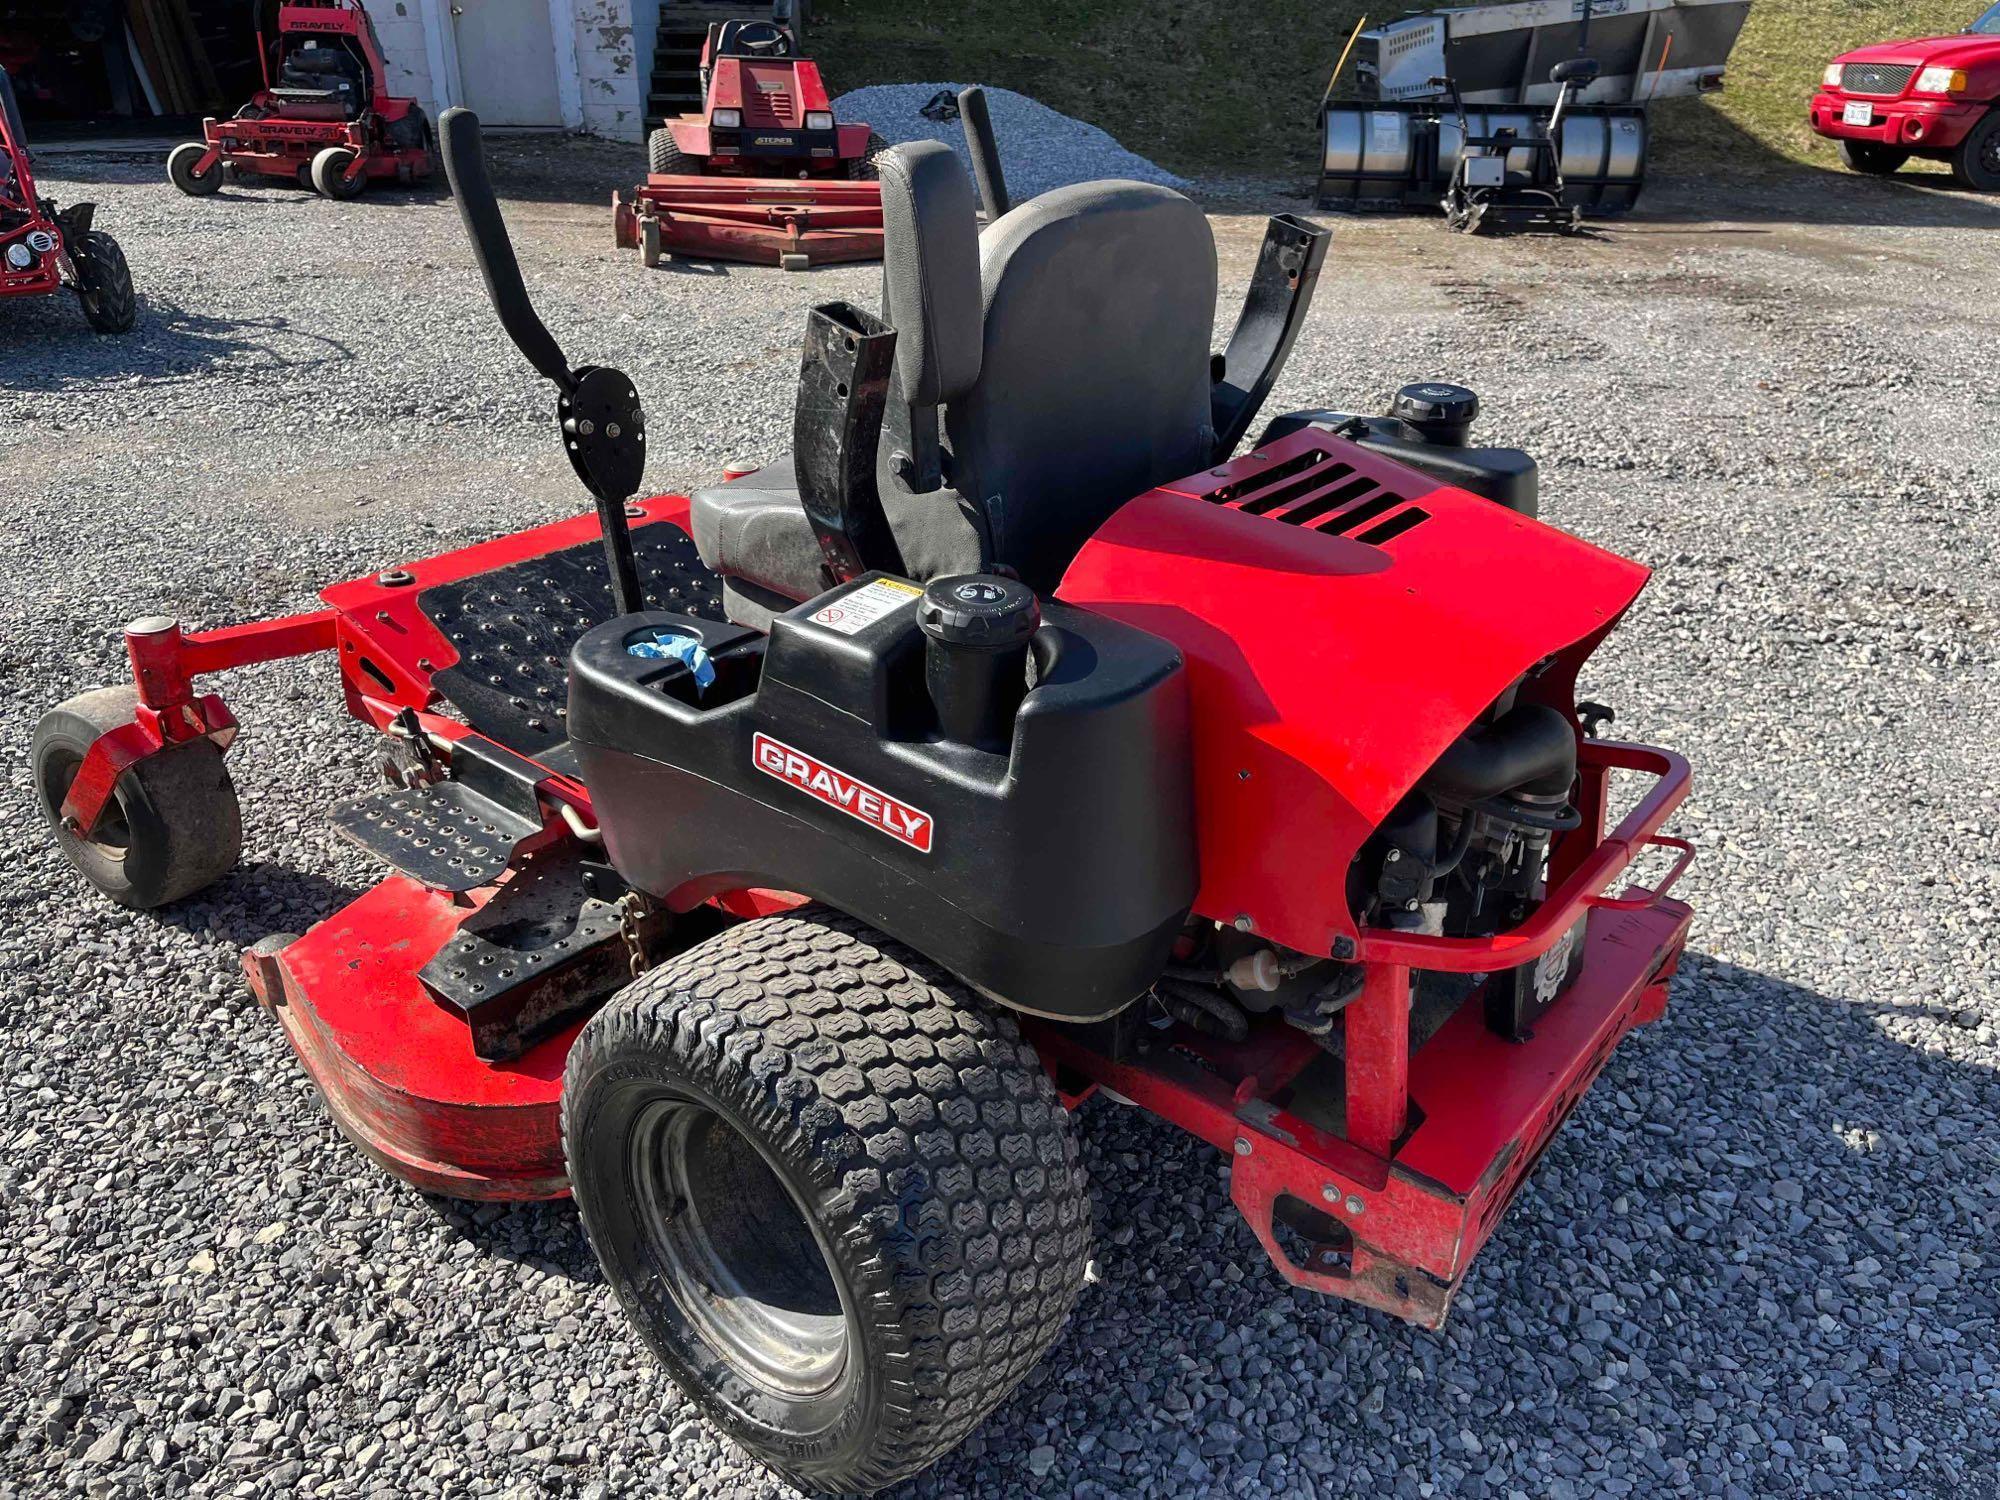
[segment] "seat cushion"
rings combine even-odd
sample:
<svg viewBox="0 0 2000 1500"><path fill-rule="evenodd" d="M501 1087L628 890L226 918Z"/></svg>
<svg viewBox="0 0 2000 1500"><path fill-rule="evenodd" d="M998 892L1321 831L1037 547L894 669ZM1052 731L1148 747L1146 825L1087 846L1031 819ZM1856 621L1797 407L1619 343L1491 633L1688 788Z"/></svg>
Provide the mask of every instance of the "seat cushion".
<svg viewBox="0 0 2000 1500"><path fill-rule="evenodd" d="M697 491L692 495L691 528L701 560L718 573L743 580L796 601L822 593L827 587L819 544L800 497L790 456L725 485Z"/></svg>

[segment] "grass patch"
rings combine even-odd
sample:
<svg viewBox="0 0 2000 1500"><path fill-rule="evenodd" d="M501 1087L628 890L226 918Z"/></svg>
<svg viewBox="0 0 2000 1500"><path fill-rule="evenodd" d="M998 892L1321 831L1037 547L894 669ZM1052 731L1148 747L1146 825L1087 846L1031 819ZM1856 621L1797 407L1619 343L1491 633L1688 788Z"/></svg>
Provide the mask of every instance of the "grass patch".
<svg viewBox="0 0 2000 1500"><path fill-rule="evenodd" d="M1315 109L1335 60L1361 14L1381 21L1402 13L1406 0L1365 7L1346 0L1263 0L1251 5L1189 0L964 0L944 6L905 0L814 0L810 42L837 94L867 84L951 80L1007 87L1105 129L1123 144L1185 175L1311 176L1317 163ZM1806 105L1826 63L1843 51L1872 42L1957 31L1977 16L1985 0L1753 0L1744 32L1730 60L1726 90L1717 98L1664 101L1656 110L1656 141L1669 160L1834 163L1837 152L1805 125Z"/></svg>

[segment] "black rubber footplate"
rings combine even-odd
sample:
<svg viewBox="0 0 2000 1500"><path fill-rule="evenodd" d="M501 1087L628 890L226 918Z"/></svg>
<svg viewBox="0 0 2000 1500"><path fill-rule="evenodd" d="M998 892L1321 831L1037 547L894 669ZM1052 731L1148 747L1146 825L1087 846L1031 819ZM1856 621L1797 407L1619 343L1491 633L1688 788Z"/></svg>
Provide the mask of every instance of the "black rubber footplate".
<svg viewBox="0 0 2000 1500"><path fill-rule="evenodd" d="M615 615L602 545L596 540L423 591L418 605L458 651L458 664L435 672L432 684L481 732L523 754L543 760L567 740L568 652L582 635ZM658 522L635 529L632 541L646 606L723 621L719 579L701 563L691 537L672 523Z"/></svg>
<svg viewBox="0 0 2000 1500"><path fill-rule="evenodd" d="M508 867L520 842L542 832L542 823L525 818L455 780L429 786L393 791L352 801L335 809L331 816L336 831L417 882L436 890L463 893L491 883Z"/></svg>

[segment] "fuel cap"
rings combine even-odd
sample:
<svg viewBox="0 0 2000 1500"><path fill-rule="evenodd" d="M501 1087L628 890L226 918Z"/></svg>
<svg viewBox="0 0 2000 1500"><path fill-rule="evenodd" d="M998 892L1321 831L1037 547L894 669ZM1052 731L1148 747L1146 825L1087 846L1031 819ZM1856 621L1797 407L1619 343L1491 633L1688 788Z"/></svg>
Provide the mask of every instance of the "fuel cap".
<svg viewBox="0 0 2000 1500"><path fill-rule="evenodd" d="M954 648L999 649L1024 644L1040 625L1040 610L1034 591L1020 581L986 573L937 578L926 587L918 615L920 628L928 638Z"/></svg>
<svg viewBox="0 0 2000 1500"><path fill-rule="evenodd" d="M1428 435L1463 434L1477 415L1480 403L1476 394L1467 387L1441 382L1421 382L1403 386L1392 400L1388 415L1417 427Z"/></svg>

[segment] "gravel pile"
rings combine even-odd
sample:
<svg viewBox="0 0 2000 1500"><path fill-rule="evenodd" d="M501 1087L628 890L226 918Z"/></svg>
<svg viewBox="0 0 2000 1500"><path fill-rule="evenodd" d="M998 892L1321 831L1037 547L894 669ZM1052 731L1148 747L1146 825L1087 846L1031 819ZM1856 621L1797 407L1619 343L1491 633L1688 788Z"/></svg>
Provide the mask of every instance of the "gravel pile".
<svg viewBox="0 0 2000 1500"><path fill-rule="evenodd" d="M1119 178L1184 188L1185 181L1124 147L1102 129L1063 114L1027 96L1005 89L987 86L985 93L1011 199L1017 203L1057 187L1098 179ZM955 102L963 83L923 83L870 86L847 93L834 103L841 121L867 121L876 133L892 144L937 139L953 147L971 171L971 161L960 120L935 121L921 112L942 90Z"/></svg>
<svg viewBox="0 0 2000 1500"><path fill-rule="evenodd" d="M1065 1341L964 1449L910 1487L916 1495L1991 1496L2000 1458L2000 570L2000 414L1985 380L2000 244L1987 211L1955 197L1837 179L1730 202L1651 190L1654 208L1738 223L1647 221L1598 241L1463 242L1427 222L1343 222L1319 301L1271 407L1381 403L1402 380L1456 376L1483 393L1482 436L1537 451L1551 520L1659 568L1584 684L1629 734L1682 748L1699 770L1680 828L1705 850L1683 887L1699 918L1668 1018L1618 1051L1484 1252L1441 1335L1284 1287L1227 1203L1227 1160L1137 1112L1093 1102L1078 1119L1096 1209L1098 1274ZM246 864L206 896L158 917L109 910L61 865L32 815L26 741L45 706L121 672L115 625L161 608L204 623L310 607L321 585L584 507L550 427L550 401L485 310L448 202L386 193L341 206L277 189L186 201L145 165L51 161L49 192L92 196L138 272L142 325L128 340L96 340L66 302L0 303L0 491L7 495L0 617L8 825L0 873L0 1496L766 1497L788 1493L694 1418L628 1334L567 1206L475 1208L428 1199L374 1170L330 1126L279 1032L241 989L239 949L321 918L380 873L330 833L323 814L371 779L374 741L341 715L324 662L252 670L224 684L247 728L231 759L246 811ZM513 144L497 158L530 284L574 360L617 360L652 398L653 483L680 487L782 442L808 302L876 297L879 272L643 271L611 248L598 185L630 177L629 150ZM1221 220L1224 298L1240 297L1260 223Z"/></svg>

